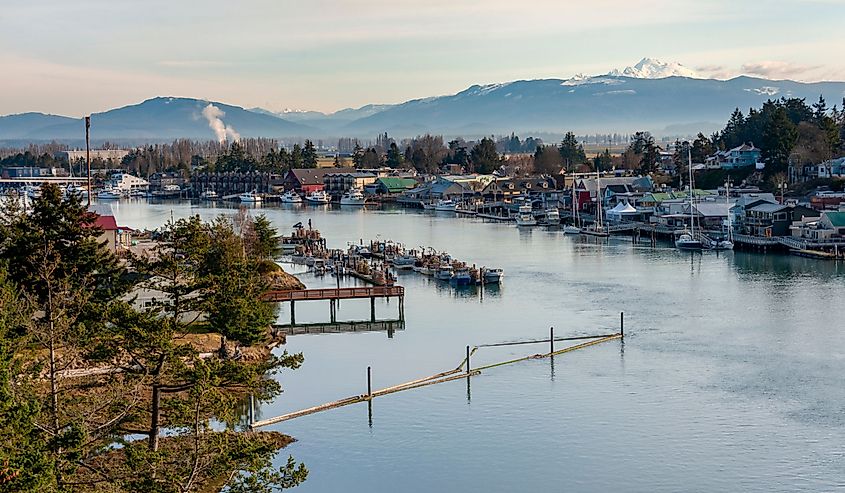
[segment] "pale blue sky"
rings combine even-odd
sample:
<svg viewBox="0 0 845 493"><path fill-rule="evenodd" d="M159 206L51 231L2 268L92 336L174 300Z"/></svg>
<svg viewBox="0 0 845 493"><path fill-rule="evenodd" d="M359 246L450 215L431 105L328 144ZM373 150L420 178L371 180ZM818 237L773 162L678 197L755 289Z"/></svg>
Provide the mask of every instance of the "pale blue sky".
<svg viewBox="0 0 845 493"><path fill-rule="evenodd" d="M201 2L173 0L8 0L0 9L0 114L39 111L79 116L163 95L198 97L250 107L311 109L329 111L371 103L393 103L415 98L457 92L473 84L537 78L567 78L577 73L596 74L633 64L645 56L679 62L706 75L724 78L743 73L801 80L845 79L845 0L524 0L520 1L408 0L205 0Z"/></svg>

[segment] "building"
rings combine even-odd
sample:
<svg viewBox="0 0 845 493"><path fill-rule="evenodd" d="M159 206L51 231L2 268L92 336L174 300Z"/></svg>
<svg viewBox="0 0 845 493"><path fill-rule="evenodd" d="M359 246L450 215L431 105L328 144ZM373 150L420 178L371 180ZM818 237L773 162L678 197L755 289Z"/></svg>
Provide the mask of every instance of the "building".
<svg viewBox="0 0 845 493"><path fill-rule="evenodd" d="M793 236L790 228L794 221L800 221L812 217L819 217L819 212L806 207L765 202L746 209L743 224L744 234L763 237Z"/></svg>
<svg viewBox="0 0 845 493"><path fill-rule="evenodd" d="M760 162L762 155L761 150L753 145L753 143L750 143L741 145L729 150L717 152L707 160L706 167L715 167L715 165L723 169L734 169L752 166L755 166Z"/></svg>
<svg viewBox="0 0 845 493"><path fill-rule="evenodd" d="M291 169L285 176L282 183L283 190L294 190L300 194L307 194L314 191L319 191L325 189L325 175L331 173L354 173L358 170L354 168L315 168L311 169Z"/></svg>
<svg viewBox="0 0 845 493"><path fill-rule="evenodd" d="M525 197L533 199L549 199L551 194L556 194L555 180L550 177L534 177L532 178L513 178L494 180L488 183L480 192L484 202L494 202L511 203L518 198Z"/></svg>
<svg viewBox="0 0 845 493"><path fill-rule="evenodd" d="M60 177L69 176L66 169L49 167L51 168L30 167L21 166L17 167L7 167L2 170L2 177L11 179L18 178Z"/></svg>
<svg viewBox="0 0 845 493"><path fill-rule="evenodd" d="M819 217L804 217L800 220L794 221L790 228L793 237L807 240L818 241L842 240L845 236L845 211L823 211Z"/></svg>
<svg viewBox="0 0 845 493"><path fill-rule="evenodd" d="M90 160L99 160L114 163L119 163L129 154L129 150L111 149L94 149L90 150ZM73 163L77 161L85 161L87 155L85 150L68 150L66 151L58 151L53 155L58 159L62 159L70 163Z"/></svg>
<svg viewBox="0 0 845 493"><path fill-rule="evenodd" d="M356 188L363 191L366 186L375 183L377 175L373 173L357 171L352 172L330 172L325 174L323 178L324 190L331 195L341 195L351 189Z"/></svg>
<svg viewBox="0 0 845 493"><path fill-rule="evenodd" d="M148 191L150 183L146 180L127 173L113 173L107 183L108 187L125 192L130 192L134 190Z"/></svg>
<svg viewBox="0 0 845 493"><path fill-rule="evenodd" d="M397 195L417 187L418 181L412 178L394 177L380 177L373 183L365 186L364 188L366 192L372 195Z"/></svg>
<svg viewBox="0 0 845 493"><path fill-rule="evenodd" d="M432 204L439 200L443 200L450 199L462 202L464 198L476 195L470 188L461 183L456 182L443 177L438 177L433 180L400 194L397 201L406 204L419 206L423 204Z"/></svg>
<svg viewBox="0 0 845 493"><path fill-rule="evenodd" d="M168 189L174 189L171 187L178 187L178 189L183 189L186 181L180 172L161 172L159 173L155 173L150 176L149 185L150 191L160 191Z"/></svg>
<svg viewBox="0 0 845 493"><path fill-rule="evenodd" d="M98 243L105 243L107 249L113 253L117 253L121 250L129 247L131 243L131 233L133 232L130 228L120 227L117 224L116 219L110 206L106 204L93 204L90 209L96 216L95 220L91 227L98 228L102 231L98 239Z"/></svg>

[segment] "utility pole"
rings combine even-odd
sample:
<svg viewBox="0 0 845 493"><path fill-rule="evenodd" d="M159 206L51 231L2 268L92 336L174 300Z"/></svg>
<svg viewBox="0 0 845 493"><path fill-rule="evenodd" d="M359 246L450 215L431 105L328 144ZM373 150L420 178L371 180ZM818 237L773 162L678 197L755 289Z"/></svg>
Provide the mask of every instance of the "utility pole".
<svg viewBox="0 0 845 493"><path fill-rule="evenodd" d="M93 192L91 184L91 172L90 149L90 116L85 116L86 147L87 178L87 207L90 207L91 203L91 196Z"/></svg>

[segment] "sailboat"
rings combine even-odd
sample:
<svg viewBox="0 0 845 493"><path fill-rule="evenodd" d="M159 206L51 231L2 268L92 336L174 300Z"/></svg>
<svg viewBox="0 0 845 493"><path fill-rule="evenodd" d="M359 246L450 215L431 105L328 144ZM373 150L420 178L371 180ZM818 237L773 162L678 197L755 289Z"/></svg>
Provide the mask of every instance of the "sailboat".
<svg viewBox="0 0 845 493"><path fill-rule="evenodd" d="M599 237L609 237L609 233L604 230L602 215L603 217L602 206L603 198L601 194L600 172L597 166L596 173L597 171L597 179L596 184L597 188L596 193L596 216L595 221L592 226L592 228L584 228L580 230L582 234Z"/></svg>
<svg viewBox="0 0 845 493"><path fill-rule="evenodd" d="M576 195L575 183L573 179L572 188L572 209L573 225L567 225L563 228L564 234L569 234L576 235L581 233L581 229L579 226L580 219L578 209Z"/></svg>
<svg viewBox="0 0 845 493"><path fill-rule="evenodd" d="M730 183L729 181L725 183L726 189L726 204L728 207L728 223L727 225L728 235L726 239L720 240L713 243L710 247L713 250L733 250L734 246L732 232L732 214L730 210Z"/></svg>
<svg viewBox="0 0 845 493"><path fill-rule="evenodd" d="M695 198L691 156L691 150L688 149L689 190L690 229L690 230L685 229L683 233L676 239L675 244L676 248L683 250L701 251L704 247L701 238L700 233L696 234L696 225L694 203Z"/></svg>

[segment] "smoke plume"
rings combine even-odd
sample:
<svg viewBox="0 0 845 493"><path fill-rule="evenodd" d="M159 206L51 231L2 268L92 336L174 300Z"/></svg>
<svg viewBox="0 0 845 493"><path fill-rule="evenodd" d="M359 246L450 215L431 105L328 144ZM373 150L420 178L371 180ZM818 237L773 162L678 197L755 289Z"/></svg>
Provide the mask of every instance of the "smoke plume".
<svg viewBox="0 0 845 493"><path fill-rule="evenodd" d="M236 142L240 140L240 136L234 128L230 126L226 126L222 119L225 115L224 111L210 103L203 109L202 114L208 122L209 128L211 128L217 139L220 143L227 142Z"/></svg>

